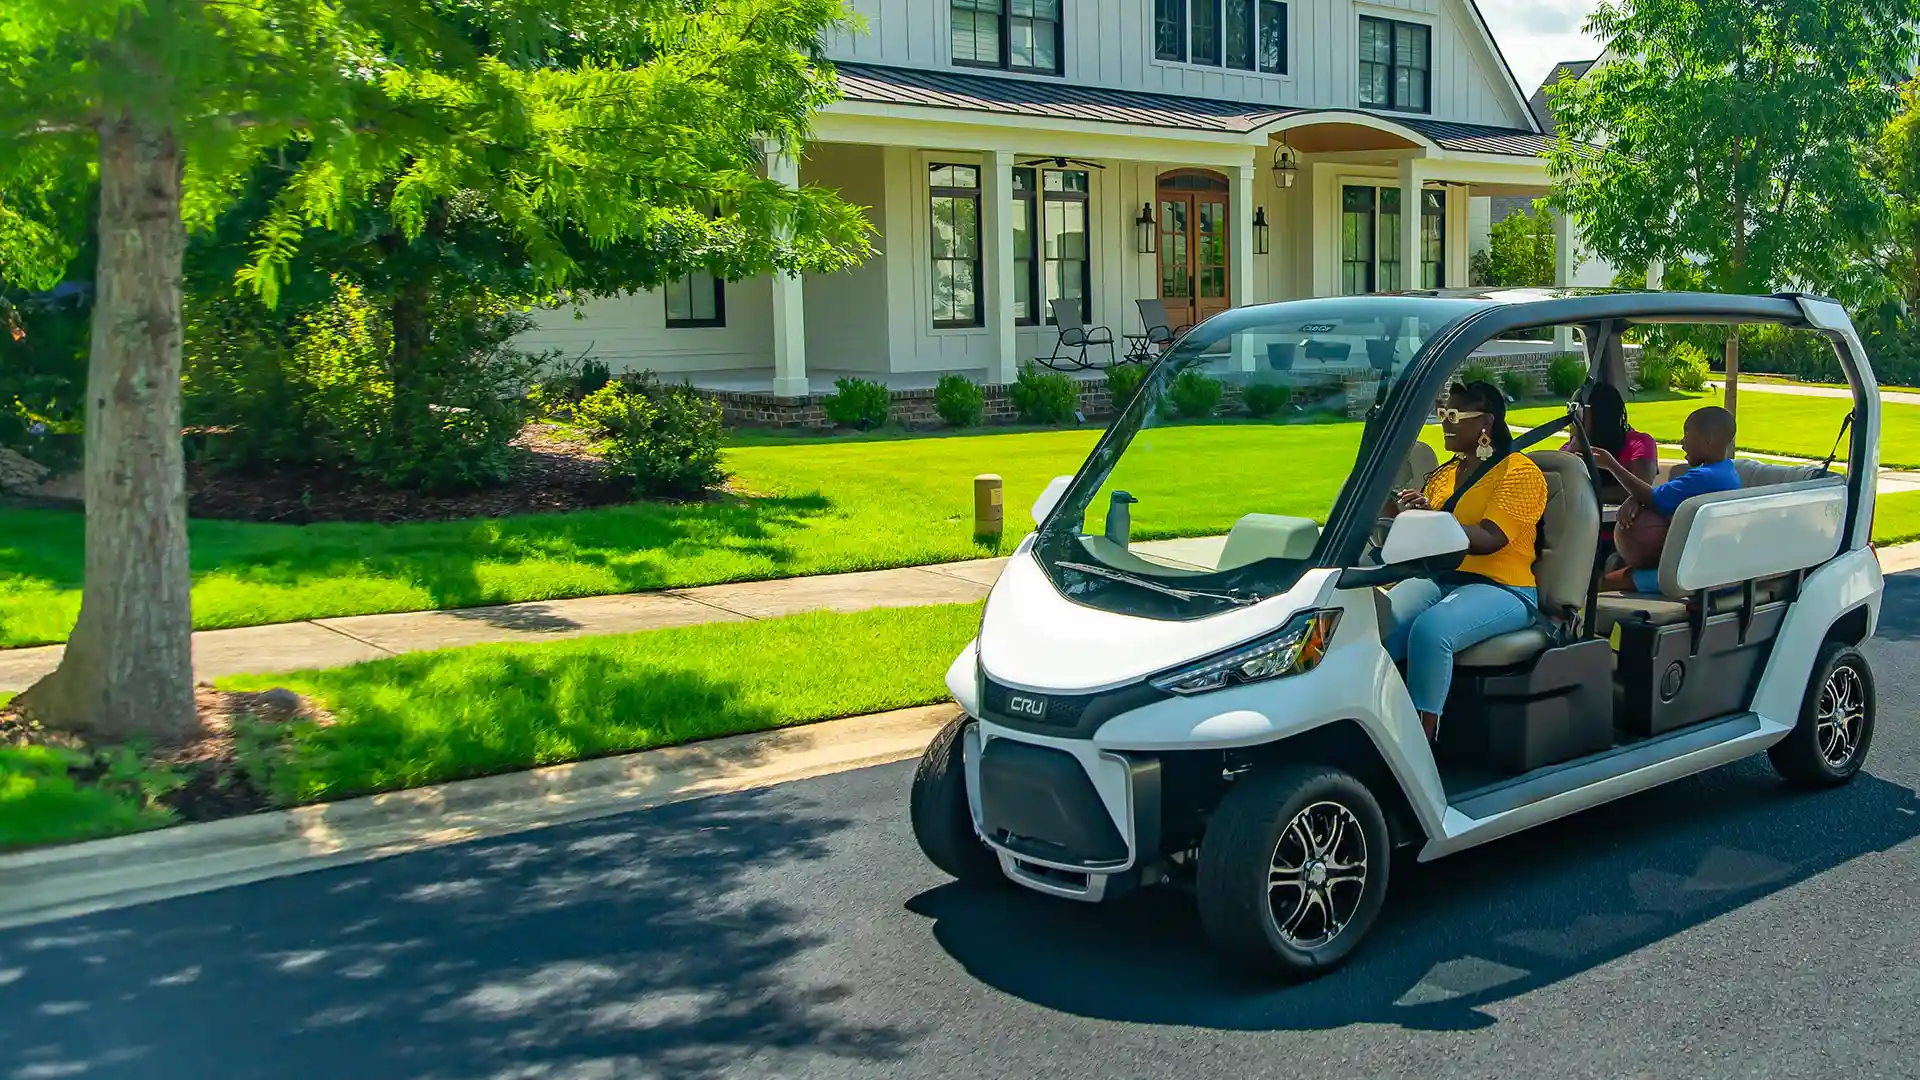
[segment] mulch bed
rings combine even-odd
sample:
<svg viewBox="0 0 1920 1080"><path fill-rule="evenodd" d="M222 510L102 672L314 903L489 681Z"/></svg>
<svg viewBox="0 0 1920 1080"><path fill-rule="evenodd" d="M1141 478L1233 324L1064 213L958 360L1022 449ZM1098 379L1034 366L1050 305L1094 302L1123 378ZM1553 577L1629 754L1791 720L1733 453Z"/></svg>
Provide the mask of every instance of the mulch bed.
<svg viewBox="0 0 1920 1080"><path fill-rule="evenodd" d="M188 464L189 514L198 518L296 524L323 522L399 523L570 511L631 503L631 484L611 476L586 439L562 429L536 423L523 430L513 443L522 455L513 475L504 484L477 491L436 495L376 488L343 471L317 468L290 468L267 472L237 473L219 470L197 462Z"/></svg>
<svg viewBox="0 0 1920 1080"><path fill-rule="evenodd" d="M158 804L172 810L182 823L211 821L250 814L274 808L237 763L237 729L270 727L301 721L329 724L332 718L307 699L283 688L261 692L227 692L202 683L194 690L203 733L189 744L154 751L145 758L151 765L170 771L183 782L157 799ZM88 743L72 735L45 728L9 707L0 707L0 746L41 745L87 752ZM75 768L68 774L81 785L100 783L108 776L109 752L96 752L94 764Z"/></svg>

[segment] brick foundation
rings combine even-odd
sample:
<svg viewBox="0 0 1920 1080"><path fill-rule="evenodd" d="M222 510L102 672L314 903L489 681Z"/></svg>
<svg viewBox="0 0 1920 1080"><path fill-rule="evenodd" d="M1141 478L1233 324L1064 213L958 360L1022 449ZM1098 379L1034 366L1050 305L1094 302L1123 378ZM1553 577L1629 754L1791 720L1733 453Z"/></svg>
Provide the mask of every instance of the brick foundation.
<svg viewBox="0 0 1920 1080"><path fill-rule="evenodd" d="M832 430L835 426L826 414L823 402L829 394L815 394L802 398L781 398L768 393L702 390L702 395L720 405L724 422L732 427L798 430ZM1540 351L1482 358L1495 372L1520 371L1528 378L1527 396L1544 396L1548 389L1548 371L1560 354L1547 345ZM934 389L894 390L889 423L917 429L943 427L935 405ZM1113 410L1105 379L1080 382L1079 410L1089 423L1110 420ZM1006 385L983 386L983 425L1003 425L1017 422L1018 414ZM1377 378L1368 372L1350 372L1341 379L1348 415L1357 418L1372 401ZM1220 413L1228 416L1241 411L1239 386L1229 380L1222 399ZM1638 370L1638 351L1629 347L1628 362L1630 376Z"/></svg>

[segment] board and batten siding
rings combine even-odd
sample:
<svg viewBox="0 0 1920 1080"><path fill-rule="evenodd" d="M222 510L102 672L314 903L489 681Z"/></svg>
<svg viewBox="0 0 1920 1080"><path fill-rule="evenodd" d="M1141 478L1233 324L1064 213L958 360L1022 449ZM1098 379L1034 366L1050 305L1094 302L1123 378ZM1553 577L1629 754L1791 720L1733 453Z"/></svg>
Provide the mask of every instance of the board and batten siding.
<svg viewBox="0 0 1920 1080"><path fill-rule="evenodd" d="M1106 88L1305 108L1358 108L1358 17L1365 14L1432 26L1432 113L1434 119L1508 127L1529 127L1529 117L1498 57L1485 42L1466 0L1289 0L1288 74L1270 75L1160 61L1152 53L1153 0L1063 0L1065 25L1063 61L1065 82ZM833 59L916 69L947 70L1044 80L1057 77L986 71L951 64L949 0L851 0L851 5L866 21L866 33L837 32L827 44Z"/></svg>

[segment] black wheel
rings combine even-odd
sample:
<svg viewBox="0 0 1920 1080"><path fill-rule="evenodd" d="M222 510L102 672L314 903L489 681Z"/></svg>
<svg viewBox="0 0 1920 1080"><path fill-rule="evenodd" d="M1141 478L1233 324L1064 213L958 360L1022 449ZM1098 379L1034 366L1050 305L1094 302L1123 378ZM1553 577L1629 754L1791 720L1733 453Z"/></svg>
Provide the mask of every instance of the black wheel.
<svg viewBox="0 0 1920 1080"><path fill-rule="evenodd" d="M921 759L913 781L910 802L910 818L914 834L925 856L939 869L966 884L998 884L1006 880L993 853L980 840L973 827L966 782L962 739L972 719L962 714L937 732Z"/></svg>
<svg viewBox="0 0 1920 1080"><path fill-rule="evenodd" d="M1340 770L1320 767L1290 767L1242 779L1223 799L1206 832L1199 856L1197 896L1201 919L1212 940L1232 959L1293 981L1315 978L1342 965L1361 941L1379 913L1386 892L1392 853L1388 825L1377 800L1362 782Z"/></svg>
<svg viewBox="0 0 1920 1080"><path fill-rule="evenodd" d="M1781 776L1796 783L1816 787L1831 787L1846 783L1860 770L1872 742L1876 708L1873 675L1864 655L1844 642L1828 641L1817 659L1795 728L1768 751L1771 763Z"/></svg>

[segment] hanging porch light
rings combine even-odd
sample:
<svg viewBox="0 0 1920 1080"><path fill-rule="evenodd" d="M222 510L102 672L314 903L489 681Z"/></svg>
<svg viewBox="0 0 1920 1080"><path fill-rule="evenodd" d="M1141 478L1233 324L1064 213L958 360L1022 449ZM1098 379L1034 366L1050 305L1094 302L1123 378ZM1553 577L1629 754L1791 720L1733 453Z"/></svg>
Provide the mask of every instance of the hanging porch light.
<svg viewBox="0 0 1920 1080"><path fill-rule="evenodd" d="M1285 189L1295 186L1298 173L1298 162L1297 157L1289 145L1283 141L1274 151L1271 169L1276 188Z"/></svg>

